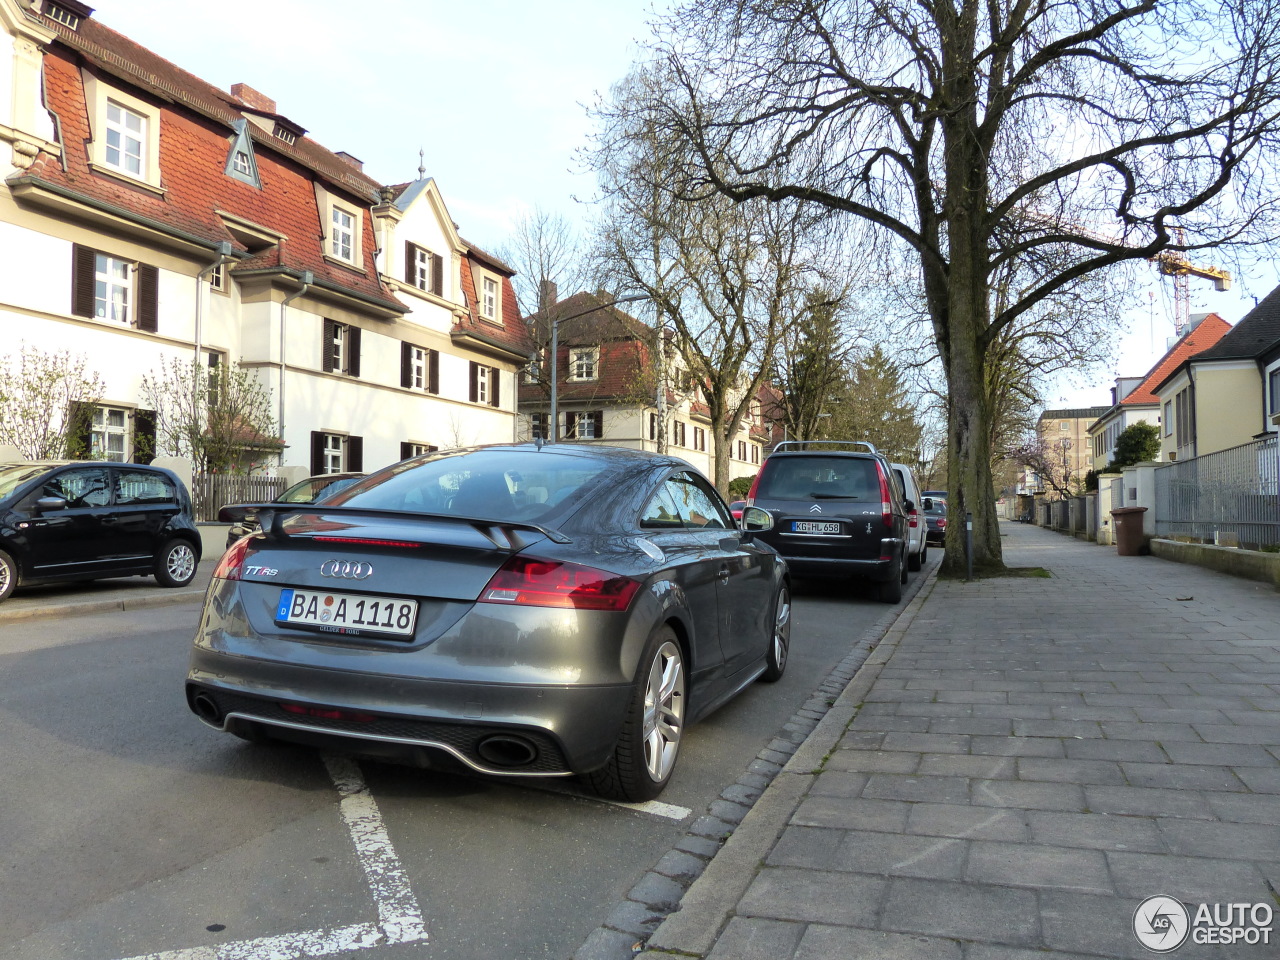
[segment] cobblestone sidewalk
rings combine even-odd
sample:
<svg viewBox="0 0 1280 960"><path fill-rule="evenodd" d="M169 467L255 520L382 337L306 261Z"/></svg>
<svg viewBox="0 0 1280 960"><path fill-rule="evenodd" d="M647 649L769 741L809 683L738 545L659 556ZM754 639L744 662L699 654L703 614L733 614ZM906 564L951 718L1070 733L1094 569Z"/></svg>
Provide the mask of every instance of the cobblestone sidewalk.
<svg viewBox="0 0 1280 960"><path fill-rule="evenodd" d="M1267 586L1149 557L1132 557L1023 524L1003 526L1006 562L1047 568L1053 577L936 583L921 594L882 642L839 701L649 942L644 957L696 956L716 960L1042 960L1079 957L1142 958L1153 956L1134 936L1134 912L1145 898L1163 894L1190 905L1264 904L1271 943L1204 944L1201 924L1174 957L1267 960L1280 954L1280 595Z"/></svg>

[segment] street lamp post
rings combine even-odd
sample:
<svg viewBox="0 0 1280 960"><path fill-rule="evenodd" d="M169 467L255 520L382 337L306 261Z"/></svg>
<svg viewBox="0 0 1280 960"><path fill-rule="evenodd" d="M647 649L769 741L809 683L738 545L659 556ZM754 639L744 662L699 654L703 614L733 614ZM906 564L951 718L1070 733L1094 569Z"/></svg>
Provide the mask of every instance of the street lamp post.
<svg viewBox="0 0 1280 960"><path fill-rule="evenodd" d="M547 442L554 443L558 435L558 330L560 323L578 318L619 304L649 299L648 295L641 294L618 298L608 303L600 304L589 309L568 316L552 318L551 322L550 419L550 437Z"/></svg>

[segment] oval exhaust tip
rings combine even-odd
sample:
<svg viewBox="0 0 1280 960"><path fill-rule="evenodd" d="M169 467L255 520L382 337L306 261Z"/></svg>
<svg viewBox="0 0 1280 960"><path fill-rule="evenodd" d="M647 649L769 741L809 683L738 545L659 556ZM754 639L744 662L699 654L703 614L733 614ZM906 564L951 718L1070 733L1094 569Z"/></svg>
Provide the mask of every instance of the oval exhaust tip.
<svg viewBox="0 0 1280 960"><path fill-rule="evenodd" d="M538 755L536 747L529 741L521 737L510 735L495 735L486 738L477 745L477 752L482 759L495 766L511 768L525 766L535 761Z"/></svg>
<svg viewBox="0 0 1280 960"><path fill-rule="evenodd" d="M213 726L221 728L222 722L222 714L215 700L207 694L201 693L193 697L192 704L194 711L201 720Z"/></svg>

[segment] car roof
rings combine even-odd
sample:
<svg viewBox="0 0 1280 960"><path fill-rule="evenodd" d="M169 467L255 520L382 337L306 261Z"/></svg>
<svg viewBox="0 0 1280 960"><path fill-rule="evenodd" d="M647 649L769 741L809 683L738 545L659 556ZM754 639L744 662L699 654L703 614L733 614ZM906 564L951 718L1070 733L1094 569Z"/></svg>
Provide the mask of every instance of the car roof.
<svg viewBox="0 0 1280 960"><path fill-rule="evenodd" d="M698 469L681 458L638 449L592 444L566 443L531 443L479 445L429 453L421 456L423 460L437 458L443 455L462 455L480 452L535 452L545 456L572 457L599 461L621 463L628 461L647 461L655 466L660 465L683 469Z"/></svg>

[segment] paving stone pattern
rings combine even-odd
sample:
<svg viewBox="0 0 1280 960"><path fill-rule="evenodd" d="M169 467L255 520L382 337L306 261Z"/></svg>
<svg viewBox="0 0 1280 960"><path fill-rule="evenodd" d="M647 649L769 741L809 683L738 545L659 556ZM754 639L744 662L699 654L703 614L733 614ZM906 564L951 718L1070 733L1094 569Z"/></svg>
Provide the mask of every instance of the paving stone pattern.
<svg viewBox="0 0 1280 960"><path fill-rule="evenodd" d="M1266 902L1280 913L1280 599L1271 587L1149 557L1120 558L1115 551L1021 524L1003 524L1008 564L1045 567L1054 576L937 583L867 692L848 730L811 783L707 957L711 960L837 960L924 957L963 960L1021 960L1076 957L1141 958L1151 956L1132 935L1132 915L1140 900L1160 893L1193 903ZM1269 945L1204 946L1188 942L1174 954L1180 960L1280 957L1280 921Z"/></svg>

